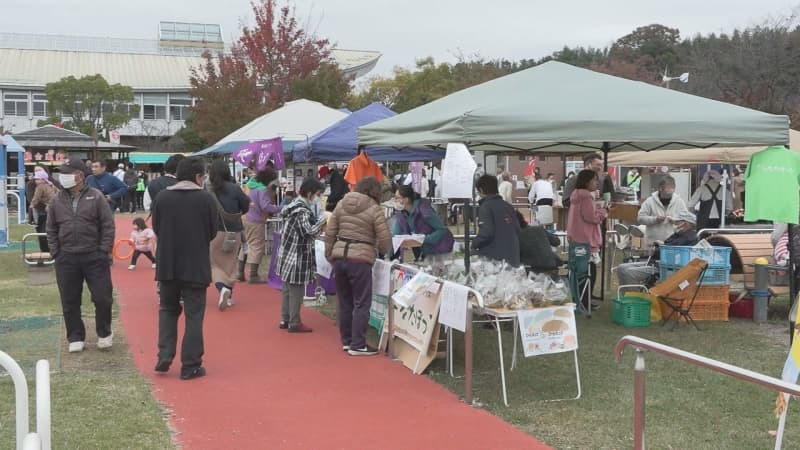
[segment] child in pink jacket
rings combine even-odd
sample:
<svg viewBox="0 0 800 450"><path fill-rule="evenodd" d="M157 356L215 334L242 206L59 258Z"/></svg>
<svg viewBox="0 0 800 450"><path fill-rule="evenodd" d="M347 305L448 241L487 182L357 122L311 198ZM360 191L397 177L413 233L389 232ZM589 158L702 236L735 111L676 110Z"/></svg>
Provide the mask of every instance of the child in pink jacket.
<svg viewBox="0 0 800 450"><path fill-rule="evenodd" d="M155 238L155 234L152 229L148 228L145 222L142 218L138 217L133 220L133 230L131 233L130 238L133 243L134 250L130 265L128 267L129 270L135 270L139 255L143 255L149 259L152 264L152 268L156 268L155 258L152 252L154 248Z"/></svg>

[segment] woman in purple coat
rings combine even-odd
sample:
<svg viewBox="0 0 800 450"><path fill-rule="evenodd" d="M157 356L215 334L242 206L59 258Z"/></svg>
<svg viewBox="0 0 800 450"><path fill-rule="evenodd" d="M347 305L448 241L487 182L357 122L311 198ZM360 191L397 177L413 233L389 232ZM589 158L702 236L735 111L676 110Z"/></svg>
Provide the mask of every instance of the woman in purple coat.
<svg viewBox="0 0 800 450"><path fill-rule="evenodd" d="M276 204L276 194L271 185L277 178L277 173L272 167L268 167L258 173L246 183L249 189L250 209L244 217L244 233L247 244L247 252L241 251L239 257L238 279L244 282L244 274L245 264L249 264L250 269L249 284L262 283L258 273L260 263L265 253L265 225L268 219L281 211L282 207Z"/></svg>

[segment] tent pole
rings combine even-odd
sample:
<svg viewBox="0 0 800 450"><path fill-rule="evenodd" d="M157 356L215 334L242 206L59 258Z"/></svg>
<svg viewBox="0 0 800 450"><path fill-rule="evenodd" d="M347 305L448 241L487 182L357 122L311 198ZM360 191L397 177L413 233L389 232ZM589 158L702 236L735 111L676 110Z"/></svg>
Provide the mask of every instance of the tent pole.
<svg viewBox="0 0 800 450"><path fill-rule="evenodd" d="M606 241L607 219L603 219L601 226L602 243L600 248L601 256L601 266L600 270L601 284L601 288L600 297L601 301L605 301L606 279ZM603 156L604 172L608 173L608 154L610 147L609 142L603 142L602 146ZM591 294L590 296L589 307L591 307ZM602 192L602 184L601 186L601 194Z"/></svg>

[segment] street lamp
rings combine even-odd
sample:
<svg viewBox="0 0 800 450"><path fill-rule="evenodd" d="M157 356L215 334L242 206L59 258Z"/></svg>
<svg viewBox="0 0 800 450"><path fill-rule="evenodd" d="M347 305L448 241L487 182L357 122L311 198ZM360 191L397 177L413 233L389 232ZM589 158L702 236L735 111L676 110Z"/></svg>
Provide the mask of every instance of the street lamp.
<svg viewBox="0 0 800 450"><path fill-rule="evenodd" d="M688 82L689 77L689 73L687 72L682 73L681 75L676 77L672 77L668 76L667 68L666 67L662 75L662 84L663 82L668 90L669 88L670 81L674 80L678 80L684 84Z"/></svg>

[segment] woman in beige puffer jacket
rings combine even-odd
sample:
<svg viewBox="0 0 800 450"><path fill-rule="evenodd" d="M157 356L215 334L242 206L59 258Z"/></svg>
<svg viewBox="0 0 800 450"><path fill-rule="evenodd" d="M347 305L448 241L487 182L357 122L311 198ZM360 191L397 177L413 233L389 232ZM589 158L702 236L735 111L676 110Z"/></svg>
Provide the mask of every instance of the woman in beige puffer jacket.
<svg viewBox="0 0 800 450"><path fill-rule="evenodd" d="M367 177L357 183L353 192L346 194L333 211L326 228L326 258L333 263L339 309L338 314L341 340L343 350L354 356L372 355L377 354L377 350L366 344L366 334L372 297L372 266L378 252L385 254L391 252L391 235L380 203L381 183L373 177Z"/></svg>

